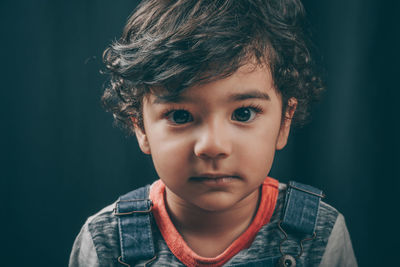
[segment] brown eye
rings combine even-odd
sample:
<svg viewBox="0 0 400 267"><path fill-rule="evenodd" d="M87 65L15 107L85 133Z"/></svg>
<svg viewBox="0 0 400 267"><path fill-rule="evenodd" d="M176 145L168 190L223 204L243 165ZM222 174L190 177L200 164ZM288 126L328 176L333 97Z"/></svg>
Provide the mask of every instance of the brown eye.
<svg viewBox="0 0 400 267"><path fill-rule="evenodd" d="M168 119L175 124L184 124L192 121L193 119L192 115L187 111L185 110L173 110L175 111L171 111L168 115Z"/></svg>
<svg viewBox="0 0 400 267"><path fill-rule="evenodd" d="M247 107L243 107L235 110L232 115L232 120L238 121L241 122L247 122L253 120L256 114L256 112L253 108Z"/></svg>

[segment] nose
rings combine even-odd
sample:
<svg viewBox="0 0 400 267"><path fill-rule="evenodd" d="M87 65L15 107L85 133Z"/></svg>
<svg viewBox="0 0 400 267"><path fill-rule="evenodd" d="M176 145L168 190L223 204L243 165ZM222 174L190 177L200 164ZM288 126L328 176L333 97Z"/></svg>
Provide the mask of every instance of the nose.
<svg viewBox="0 0 400 267"><path fill-rule="evenodd" d="M194 153L197 157L205 159L209 159L224 158L230 155L232 150L232 145L230 141L229 134L227 127L224 123L214 121L207 124L205 124L198 130L198 134L194 148Z"/></svg>

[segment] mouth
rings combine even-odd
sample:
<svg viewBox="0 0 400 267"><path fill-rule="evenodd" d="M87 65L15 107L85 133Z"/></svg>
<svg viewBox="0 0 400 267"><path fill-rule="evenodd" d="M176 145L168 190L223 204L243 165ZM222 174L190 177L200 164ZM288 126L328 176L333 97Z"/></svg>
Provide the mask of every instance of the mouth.
<svg viewBox="0 0 400 267"><path fill-rule="evenodd" d="M198 183L204 183L210 185L224 185L235 181L240 179L240 177L235 175L229 174L201 174L199 175L190 177L190 181Z"/></svg>

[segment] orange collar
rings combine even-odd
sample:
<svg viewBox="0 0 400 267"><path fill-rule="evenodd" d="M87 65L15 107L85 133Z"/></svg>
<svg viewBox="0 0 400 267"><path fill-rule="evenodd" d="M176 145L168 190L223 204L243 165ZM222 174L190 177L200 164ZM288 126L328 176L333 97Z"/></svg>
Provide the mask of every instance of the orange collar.
<svg viewBox="0 0 400 267"><path fill-rule="evenodd" d="M150 198L153 202L153 215L160 231L166 243L171 251L181 262L187 266L201 266L214 267L221 266L231 259L235 255L242 250L250 246L259 230L270 221L270 219L274 211L278 195L278 181L268 176L262 185L261 200L256 215L247 230L243 233L223 252L219 255L213 258L208 258L200 256L193 251L186 243L183 238L176 229L169 216L165 204L165 184L160 180L156 181L152 186L150 192Z"/></svg>

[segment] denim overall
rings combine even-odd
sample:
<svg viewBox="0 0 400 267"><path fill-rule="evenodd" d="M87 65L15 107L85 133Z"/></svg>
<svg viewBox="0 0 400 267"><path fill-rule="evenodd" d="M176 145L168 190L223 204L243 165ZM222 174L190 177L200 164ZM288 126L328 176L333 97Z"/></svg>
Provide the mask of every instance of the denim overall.
<svg viewBox="0 0 400 267"><path fill-rule="evenodd" d="M229 262L223 266L233 266L238 267L243 266L262 267L283 266L292 267L305 265L301 256L303 249L303 242L316 238L315 229L320 201L324 196L322 191L313 187L296 182L290 180L286 192L285 201L281 218L278 227L283 235L279 248L280 254L273 257L266 258L249 262L239 265L229 265ZM121 252L118 262L125 266L133 266L139 261L147 260L145 266L151 264L156 258L155 248L152 233L152 203L149 197L150 186L149 185L127 193L120 197L116 204L115 214L118 218L119 233ZM302 236L301 241L298 242L299 248L298 252L284 250L284 244L289 240L287 232L298 236Z"/></svg>

